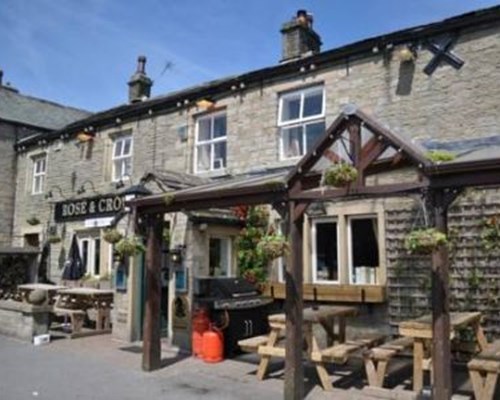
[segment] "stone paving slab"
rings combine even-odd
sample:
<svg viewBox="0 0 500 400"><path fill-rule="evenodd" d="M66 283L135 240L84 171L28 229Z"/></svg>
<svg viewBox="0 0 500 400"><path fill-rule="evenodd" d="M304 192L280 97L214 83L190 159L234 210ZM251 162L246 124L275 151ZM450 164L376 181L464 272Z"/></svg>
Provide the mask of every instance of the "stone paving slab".
<svg viewBox="0 0 500 400"><path fill-rule="evenodd" d="M121 400L146 398L150 400L163 399L214 399L270 400L283 398L283 360L272 360L268 377L261 382L256 379L258 359L256 355L248 354L216 364L208 364L165 345L162 354L163 369L148 373L141 371L141 343L127 343L116 341L109 334L72 340L67 339L57 340L45 346L37 346L0 336L0 400L46 399L56 400L60 399ZM394 391L368 391L361 362L354 362L345 367L333 366L330 370L335 388L333 392L324 392L320 386L314 367L305 364L305 385L306 399L369 400L385 398L390 399L408 400L416 398L412 392L406 389L410 388L411 360L403 360L401 364L395 366L398 378L389 380L388 384ZM470 398L466 392L456 400Z"/></svg>

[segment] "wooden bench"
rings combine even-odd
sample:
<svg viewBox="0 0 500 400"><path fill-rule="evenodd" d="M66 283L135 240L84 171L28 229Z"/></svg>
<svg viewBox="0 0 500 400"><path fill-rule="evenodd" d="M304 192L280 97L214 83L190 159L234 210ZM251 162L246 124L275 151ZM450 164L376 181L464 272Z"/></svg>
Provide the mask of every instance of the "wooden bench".
<svg viewBox="0 0 500 400"><path fill-rule="evenodd" d="M340 364L344 364L352 354L358 351L376 346L384 341L385 337L384 335L374 335L374 336L350 340L312 353L311 356L312 361L317 362L327 362Z"/></svg>
<svg viewBox="0 0 500 400"><path fill-rule="evenodd" d="M468 365L469 372L476 400L493 400L494 397L496 384L500 373L500 340L499 340L487 345L485 349L469 362Z"/></svg>
<svg viewBox="0 0 500 400"><path fill-rule="evenodd" d="M388 364L393 357L405 350L410 348L413 344L413 338L409 337L402 337L383 344L375 348L369 349L363 353L364 362L367 378L368 378L369 386L382 387Z"/></svg>
<svg viewBox="0 0 500 400"><path fill-rule="evenodd" d="M82 330L86 315L86 311L75 309L70 309L58 308L54 307L53 312L56 316L69 316L71 324L72 330L72 334L76 334L81 332Z"/></svg>
<svg viewBox="0 0 500 400"><path fill-rule="evenodd" d="M238 344L242 351L251 353L253 352L257 352L259 347L267 344L269 340L269 336L267 335L262 335L258 336L252 337L238 341Z"/></svg>

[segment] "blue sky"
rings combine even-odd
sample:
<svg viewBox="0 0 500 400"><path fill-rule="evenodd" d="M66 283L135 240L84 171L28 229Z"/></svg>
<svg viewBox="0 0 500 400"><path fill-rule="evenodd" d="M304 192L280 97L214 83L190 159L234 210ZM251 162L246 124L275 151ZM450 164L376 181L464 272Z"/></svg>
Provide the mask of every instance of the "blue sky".
<svg viewBox="0 0 500 400"><path fill-rule="evenodd" d="M315 30L321 35L324 51L368 37L438 20L469 11L500 4L498 0L306 0L144 0L138 1L116 0L0 0L0 69L4 69L4 82L10 82L23 93L94 111L103 110L126 102L128 88L126 83L135 69L137 56L143 54L147 56L147 73L154 81L152 96L162 94L203 82L276 64L280 60L281 45L280 26L294 15L297 9L303 8L313 13ZM171 63L172 67L164 70L167 63Z"/></svg>

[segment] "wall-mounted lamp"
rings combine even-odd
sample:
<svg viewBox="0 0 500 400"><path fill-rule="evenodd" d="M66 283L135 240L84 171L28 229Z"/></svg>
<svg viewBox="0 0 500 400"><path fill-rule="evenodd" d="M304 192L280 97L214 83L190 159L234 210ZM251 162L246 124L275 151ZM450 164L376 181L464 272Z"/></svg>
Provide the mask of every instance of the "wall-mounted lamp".
<svg viewBox="0 0 500 400"><path fill-rule="evenodd" d="M56 189L59 193L60 196L65 199L67 198L63 193L61 188L57 185L53 185L47 192L45 195L45 199L52 199L54 195L53 192L54 189Z"/></svg>
<svg viewBox="0 0 500 400"><path fill-rule="evenodd" d="M132 177L128 174L123 174L118 181L115 182L115 188L118 189L125 187L125 183L126 181L130 182L131 185L132 183Z"/></svg>
<svg viewBox="0 0 500 400"><path fill-rule="evenodd" d="M417 49L415 45L405 45L400 49L398 53L398 57L401 62L414 62L417 57Z"/></svg>
<svg viewBox="0 0 500 400"><path fill-rule="evenodd" d="M81 132L76 135L76 138L79 143L84 143L90 141L94 139L94 137L93 135L86 132Z"/></svg>
<svg viewBox="0 0 500 400"><path fill-rule="evenodd" d="M196 104L198 108L206 109L207 110L213 108L215 105L215 101L213 101L207 98L204 98L197 101Z"/></svg>
<svg viewBox="0 0 500 400"><path fill-rule="evenodd" d="M96 194L98 194L98 191L96 190L94 185L92 181L90 180L85 180L80 186L77 191L76 193L78 194L82 194L86 192L85 186L86 184L90 184L92 191Z"/></svg>
<svg viewBox="0 0 500 400"><path fill-rule="evenodd" d="M183 250L184 252L186 246L184 245L178 245L169 251L169 253L170 261L175 264L179 264L182 262L183 256Z"/></svg>

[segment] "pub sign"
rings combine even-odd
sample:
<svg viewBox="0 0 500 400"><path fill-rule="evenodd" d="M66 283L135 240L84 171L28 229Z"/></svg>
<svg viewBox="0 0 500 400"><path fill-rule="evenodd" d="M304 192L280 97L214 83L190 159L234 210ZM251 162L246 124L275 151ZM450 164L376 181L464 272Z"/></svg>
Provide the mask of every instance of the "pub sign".
<svg viewBox="0 0 500 400"><path fill-rule="evenodd" d="M123 210L125 201L124 196L118 195L106 195L102 196L62 201L55 204L54 216L55 222L60 222L80 220L90 218L109 216L114 215Z"/></svg>

